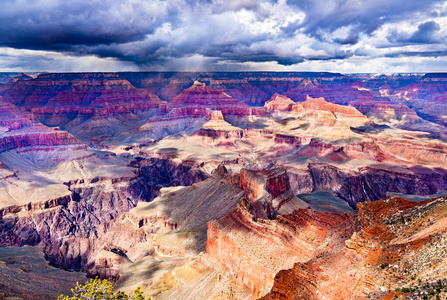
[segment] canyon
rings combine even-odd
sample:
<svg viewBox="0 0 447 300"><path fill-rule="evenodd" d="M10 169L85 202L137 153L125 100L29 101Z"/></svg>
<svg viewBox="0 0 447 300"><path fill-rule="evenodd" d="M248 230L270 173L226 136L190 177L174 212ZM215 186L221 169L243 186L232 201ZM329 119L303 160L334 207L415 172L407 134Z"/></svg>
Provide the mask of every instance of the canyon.
<svg viewBox="0 0 447 300"><path fill-rule="evenodd" d="M9 278L40 282L50 280L52 287L26 294L34 287L0 281L0 297L53 299L87 276L109 279L119 289L128 292L139 286L154 299L347 299L434 298L433 290L446 280L447 127L446 118L447 77L443 74L399 74L393 75L273 72L215 73L178 73L125 72L121 73L71 73L5 74L0 77L0 250L0 272ZM37 274L39 269L48 270L48 275ZM439 296L445 296L445 290L440 289Z"/></svg>

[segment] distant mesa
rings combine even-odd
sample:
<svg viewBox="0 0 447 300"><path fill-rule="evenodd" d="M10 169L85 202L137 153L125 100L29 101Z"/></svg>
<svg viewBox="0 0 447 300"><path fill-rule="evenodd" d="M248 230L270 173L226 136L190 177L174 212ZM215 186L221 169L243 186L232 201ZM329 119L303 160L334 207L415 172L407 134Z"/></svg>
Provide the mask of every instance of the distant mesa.
<svg viewBox="0 0 447 300"><path fill-rule="evenodd" d="M314 98L307 96L305 102L299 103L307 110L318 110L327 111L331 112L335 114L337 118L344 117L363 118L366 123L368 118L365 116L354 107L334 104L326 101L323 97L318 98Z"/></svg>
<svg viewBox="0 0 447 300"><path fill-rule="evenodd" d="M258 115L266 115L266 109L262 107L251 107L245 103L236 99L225 93L222 90L209 87L204 83L197 81L195 81L193 85L188 88L183 90L180 94L171 99L167 104L160 104L160 114L164 114L171 119L174 115L177 117L205 117L205 109L221 111L222 115L235 115L239 116Z"/></svg>
<svg viewBox="0 0 447 300"><path fill-rule="evenodd" d="M34 77L33 77L25 73L20 73L19 75L15 77L10 79L9 82L12 83L20 81L26 81L36 78Z"/></svg>
<svg viewBox="0 0 447 300"><path fill-rule="evenodd" d="M220 110L224 107L242 107L248 107L248 105L238 100L237 100L218 89L214 89L209 87L204 83L197 81L196 80L192 86L184 90L177 96L171 99L168 104L170 108L179 107L192 106L196 106L216 110Z"/></svg>

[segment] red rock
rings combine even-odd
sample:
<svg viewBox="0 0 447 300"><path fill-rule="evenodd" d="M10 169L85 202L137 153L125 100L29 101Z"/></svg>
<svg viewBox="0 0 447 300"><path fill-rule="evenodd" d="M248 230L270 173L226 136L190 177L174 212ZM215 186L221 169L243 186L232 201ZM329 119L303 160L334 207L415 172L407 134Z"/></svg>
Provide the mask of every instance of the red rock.
<svg viewBox="0 0 447 300"><path fill-rule="evenodd" d="M166 108L161 110L169 111L176 108L193 107L199 109L207 108L213 110L220 110L223 115L229 114L246 116L247 115L264 115L266 112L264 108L258 107L250 107L244 103L235 99L219 90L208 87L203 83L196 81L193 86L185 90L180 94L170 100Z"/></svg>
<svg viewBox="0 0 447 300"><path fill-rule="evenodd" d="M439 270L443 265L430 262L436 259L444 260L444 256L435 250L442 242L433 236L444 234L447 230L446 221L447 206L445 197L417 203L397 197L391 199L359 205L356 216L359 226L348 240L344 241L346 246L338 252L334 252L303 263L296 263L292 269L280 271L275 277L275 282L271 292L261 299L325 299L329 296L335 299L363 299L373 297L383 299L390 299L403 294L407 297L417 297L424 292L424 288L416 284L424 279L424 284L432 286L436 280L445 277L439 274ZM409 290L403 293L399 291L403 286Z"/></svg>
<svg viewBox="0 0 447 300"><path fill-rule="evenodd" d="M273 198L277 198L280 194L284 193L290 189L289 180L287 172L283 169L277 168L279 169L263 170L257 171L253 171L242 169L240 175L240 184L242 189L246 191L246 198L250 201L255 201L264 196L266 192L270 194Z"/></svg>
<svg viewBox="0 0 447 300"><path fill-rule="evenodd" d="M11 104L4 101L0 95L0 126L8 127L8 130L15 130L23 128L29 127L36 123L35 118L33 114L25 113L21 111L15 106Z"/></svg>
<svg viewBox="0 0 447 300"><path fill-rule="evenodd" d="M25 130L17 131L7 135L0 137L0 152L6 151L19 148L30 147L48 146L73 145L77 146L77 149L86 150L86 146L73 136L67 132L51 129L41 124L38 124Z"/></svg>
<svg viewBox="0 0 447 300"><path fill-rule="evenodd" d="M6 101L17 105L35 107L45 105L51 98L64 91L81 92L79 93L73 93L73 97L82 99L99 91L104 90L128 90L133 88L131 84L126 80L120 78L118 74L114 73L82 73L60 74L42 74L31 80L20 81L14 82L9 84L9 89L3 94Z"/></svg>
<svg viewBox="0 0 447 300"><path fill-rule="evenodd" d="M445 126L447 125L447 120L445 117L447 114L447 79L444 73L435 73L431 74L427 74L417 81L405 86L392 91L390 96L394 102L410 106L413 110L417 111L419 115L428 120L433 121Z"/></svg>
<svg viewBox="0 0 447 300"><path fill-rule="evenodd" d="M270 99L270 100L266 102L264 106L271 111L280 110L284 111L284 110L288 111L292 110L292 106L296 103L289 98L278 94L274 94Z"/></svg>
<svg viewBox="0 0 447 300"><path fill-rule="evenodd" d="M344 236L350 236L354 228L354 223L350 216L316 212L308 210L297 210L291 215L280 216L274 221L264 221L254 222L253 217L243 205L239 205L235 210L218 220L208 223L208 234L206 250L207 254L218 260L231 276L234 283L250 291L254 299L266 294L271 288L275 274L281 269L287 268L290 261L299 261L304 262L316 257L319 253L317 249L324 243L328 242L327 251L337 251L344 246ZM245 241L250 236L250 242Z"/></svg>
<svg viewBox="0 0 447 300"><path fill-rule="evenodd" d="M301 103L300 104L307 110L318 110L327 111L335 113L338 113L347 117L364 117L362 114L353 107L338 105L327 102L324 98L314 98L307 96L306 101Z"/></svg>
<svg viewBox="0 0 447 300"><path fill-rule="evenodd" d="M245 107L249 107L245 104L235 99L219 90L208 87L203 83L196 81L193 86L185 90L180 94L169 101L169 106L172 108L176 107L195 106L207 108L215 110L221 110L221 108L226 106Z"/></svg>
<svg viewBox="0 0 447 300"><path fill-rule="evenodd" d="M261 90L246 78L241 79L215 80L210 80L210 87L218 89L223 91L227 94L239 100L243 101L248 104L262 104L269 96L267 93Z"/></svg>

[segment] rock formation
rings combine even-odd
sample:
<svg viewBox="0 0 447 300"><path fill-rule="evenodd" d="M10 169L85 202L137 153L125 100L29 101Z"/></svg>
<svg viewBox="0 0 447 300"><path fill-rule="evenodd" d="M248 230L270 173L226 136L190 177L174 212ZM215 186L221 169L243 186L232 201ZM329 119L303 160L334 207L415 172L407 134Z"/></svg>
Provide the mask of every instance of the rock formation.
<svg viewBox="0 0 447 300"><path fill-rule="evenodd" d="M296 103L289 98L278 94L274 94L269 101L266 102L264 106L268 109L272 111L280 110L281 111L288 110L292 110L292 106Z"/></svg>
<svg viewBox="0 0 447 300"><path fill-rule="evenodd" d="M304 263L296 263L293 268L279 272L275 277L275 282L271 292L262 299L334 299L340 298L349 299L368 298L385 299L393 296L420 299L436 294L442 298L447 294L442 290L445 268L445 221L446 199L442 198L416 203L397 197L388 200L359 205L356 216L359 227L345 242L345 246L340 251L317 258Z"/></svg>
<svg viewBox="0 0 447 300"><path fill-rule="evenodd" d="M148 162L142 161L138 162L138 172L127 178L119 177L89 178L67 182L69 194L59 199L31 203L21 206L11 206L3 208L0 212L0 245L5 246L42 245L47 259L54 265L71 270L82 270L91 275L100 275L105 278L119 279L118 269L109 268L101 269L95 263L91 264L91 260L104 261L101 255L108 251L104 246L110 226L115 223L119 216L136 206L139 201L149 201L155 198L162 186L188 185L204 179L205 175L191 166L163 160L152 160ZM119 258L115 265L124 262Z"/></svg>
<svg viewBox="0 0 447 300"><path fill-rule="evenodd" d="M352 218L348 215L337 215L304 209L295 210L292 214L277 217L276 220L263 220L253 221L253 217L241 203L235 210L217 221L210 222L208 226L207 249L207 254L214 258L223 265L228 275L235 284L240 286L249 291L253 299L263 296L272 288L274 277L279 270L291 268L294 263L308 261L320 256L327 255L332 252L338 252L344 245L344 239L352 234L355 227ZM234 298L238 298L237 294Z"/></svg>

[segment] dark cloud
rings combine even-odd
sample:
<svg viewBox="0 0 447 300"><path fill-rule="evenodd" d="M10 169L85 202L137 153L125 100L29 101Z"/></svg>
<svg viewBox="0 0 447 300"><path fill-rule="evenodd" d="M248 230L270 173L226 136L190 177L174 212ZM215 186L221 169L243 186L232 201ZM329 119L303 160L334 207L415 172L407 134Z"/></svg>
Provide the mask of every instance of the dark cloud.
<svg viewBox="0 0 447 300"><path fill-rule="evenodd" d="M332 0L293 0L288 2L306 12L305 27L306 32L320 39L324 39L324 33L332 32L341 27L346 26L351 26L354 34L358 36L359 33L363 33L370 34L386 23L393 21L406 20L416 13L426 12L429 13L434 6L440 3L438 0L427 0L423 1L417 0L376 0L372 1L364 0L342 0L338 1Z"/></svg>
<svg viewBox="0 0 447 300"><path fill-rule="evenodd" d="M440 50L438 51L405 51L394 53L386 54L385 57L393 58L398 57L434 57L434 58L447 56L447 50Z"/></svg>
<svg viewBox="0 0 447 300"><path fill-rule="evenodd" d="M438 40L436 36L436 33L441 29L439 24L433 21L431 21L420 24L417 31L413 33L409 40L410 42L419 43L428 43L437 42Z"/></svg>
<svg viewBox="0 0 447 300"><path fill-rule="evenodd" d="M334 42L342 44L355 44L357 43L359 39L359 35L357 34L351 34L341 38L336 38L335 37Z"/></svg>
<svg viewBox="0 0 447 300"><path fill-rule="evenodd" d="M157 6L157 1L136 1L128 4L124 1L106 0L102 1L98 0L87 1L81 0L46 0L33 0L23 1L8 0L0 2L0 44L9 47L33 49L58 49L63 50L68 49L73 45L96 45L114 43L123 43L143 39L146 35L151 33L167 18L172 18L171 13L175 15L175 11L170 11L162 5Z"/></svg>
<svg viewBox="0 0 447 300"><path fill-rule="evenodd" d="M441 40L446 38L442 37L438 34L441 29L440 25L434 21L428 21L422 23L418 25L418 29L414 32L410 34L406 32L402 32L397 30L391 32L387 37L388 41L393 44L423 44L438 43L443 41Z"/></svg>

